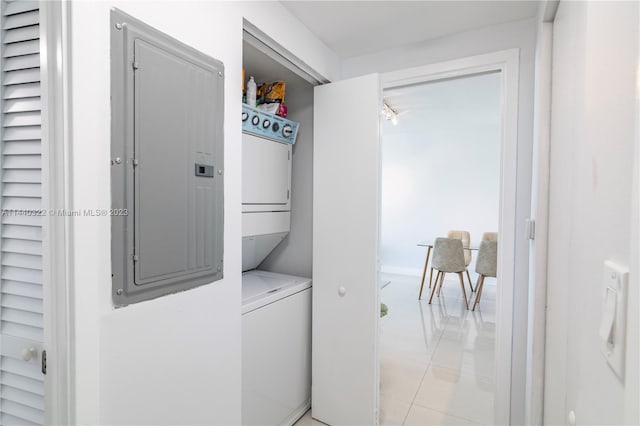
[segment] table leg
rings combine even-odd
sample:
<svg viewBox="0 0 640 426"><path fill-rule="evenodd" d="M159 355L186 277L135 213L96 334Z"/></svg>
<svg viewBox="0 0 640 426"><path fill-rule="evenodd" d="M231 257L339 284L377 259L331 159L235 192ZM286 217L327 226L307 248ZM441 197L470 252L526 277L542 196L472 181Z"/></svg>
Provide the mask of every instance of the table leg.
<svg viewBox="0 0 640 426"><path fill-rule="evenodd" d="M420 288L419 295L419 300L421 299L421 295L423 290L424 283L429 260L431 248L433 247L429 246L427 248L427 252L423 271Z"/></svg>

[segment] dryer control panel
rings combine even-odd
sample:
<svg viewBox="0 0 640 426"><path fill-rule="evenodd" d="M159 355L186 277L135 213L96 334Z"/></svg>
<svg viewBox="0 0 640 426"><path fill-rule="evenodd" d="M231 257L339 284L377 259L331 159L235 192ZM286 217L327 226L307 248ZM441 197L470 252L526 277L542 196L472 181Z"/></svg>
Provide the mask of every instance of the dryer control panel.
<svg viewBox="0 0 640 426"><path fill-rule="evenodd" d="M260 137L265 138L279 142L293 145L296 139L299 125L298 123L276 115L264 112L259 109L251 107L247 104L243 104L242 115L242 131Z"/></svg>

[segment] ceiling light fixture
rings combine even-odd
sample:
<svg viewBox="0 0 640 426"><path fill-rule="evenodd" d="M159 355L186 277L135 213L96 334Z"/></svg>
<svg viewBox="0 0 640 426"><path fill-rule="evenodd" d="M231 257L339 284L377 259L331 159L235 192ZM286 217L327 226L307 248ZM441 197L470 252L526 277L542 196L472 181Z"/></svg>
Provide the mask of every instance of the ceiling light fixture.
<svg viewBox="0 0 640 426"><path fill-rule="evenodd" d="M386 101L383 101L383 105L381 113L384 118L385 119L391 121L391 122L394 126L397 125L398 121L398 113L392 108L391 108Z"/></svg>

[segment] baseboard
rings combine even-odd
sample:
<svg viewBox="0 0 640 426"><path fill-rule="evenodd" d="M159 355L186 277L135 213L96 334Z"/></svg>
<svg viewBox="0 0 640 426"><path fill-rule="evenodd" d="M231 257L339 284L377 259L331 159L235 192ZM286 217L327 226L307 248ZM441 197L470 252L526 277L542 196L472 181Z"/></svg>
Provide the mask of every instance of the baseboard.
<svg viewBox="0 0 640 426"><path fill-rule="evenodd" d="M295 424L298 420L304 416L311 406L311 401L309 398L306 402L301 405L298 409L294 411L290 417L281 424L281 426L291 426Z"/></svg>
<svg viewBox="0 0 640 426"><path fill-rule="evenodd" d="M398 267L387 265L382 265L380 269L382 273L387 273L420 277L422 274L422 270L415 268L406 268Z"/></svg>

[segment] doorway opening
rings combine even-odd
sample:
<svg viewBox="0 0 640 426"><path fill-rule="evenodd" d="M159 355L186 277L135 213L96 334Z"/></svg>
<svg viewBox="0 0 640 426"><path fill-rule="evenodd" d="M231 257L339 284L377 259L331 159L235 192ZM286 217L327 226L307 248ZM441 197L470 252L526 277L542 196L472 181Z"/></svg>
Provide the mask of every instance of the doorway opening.
<svg viewBox="0 0 640 426"><path fill-rule="evenodd" d="M512 49L390 72L381 75L381 82L384 90L413 86L430 82L439 82L466 77L479 77L484 74L493 73L499 80L500 127L499 146L499 195L496 275L495 298L495 360L493 364L501 368L495 368L494 378L492 418L492 424L509 424L511 415L511 400L516 396L512 387L512 361L514 328L522 326L514 324L514 296L516 265L515 257L516 237L516 193L518 130L518 111L519 49ZM419 241L440 236L436 235L417 236L413 244L413 248ZM450 291L461 293L459 281L457 286L449 284ZM469 206L467 214L461 217L472 217L474 206ZM417 300L417 288L415 291L414 300ZM419 268L424 268L424 258ZM440 396L448 392L440 391ZM486 290L482 296L488 296ZM453 403L460 402L452 398ZM429 306L427 297L425 305ZM449 387L449 392L455 392Z"/></svg>
<svg viewBox="0 0 640 426"><path fill-rule="evenodd" d="M382 204L380 257L382 282L381 301L388 307L388 315L381 321L380 344L381 390L380 424L437 424L452 422L458 424L493 424L495 373L496 279L492 277L485 278L482 292L478 291L479 276L476 272L477 250L486 233L498 233L500 211L500 155L502 132L501 73L495 71L386 89L382 94L391 113L383 114L382 133ZM463 273L464 295L457 273L447 274L440 291L436 291L435 273L430 273L433 263L425 264L426 244L432 244L436 237L447 237L450 230L463 230L470 235L470 250L465 250L468 275ZM419 301L421 278L426 274L424 287Z"/></svg>

